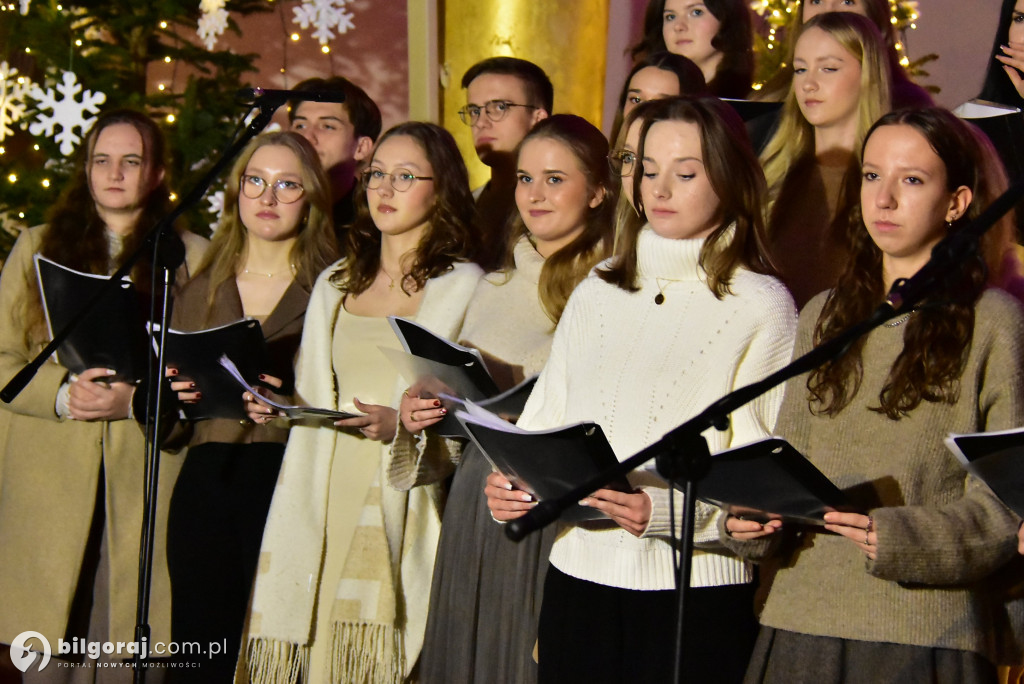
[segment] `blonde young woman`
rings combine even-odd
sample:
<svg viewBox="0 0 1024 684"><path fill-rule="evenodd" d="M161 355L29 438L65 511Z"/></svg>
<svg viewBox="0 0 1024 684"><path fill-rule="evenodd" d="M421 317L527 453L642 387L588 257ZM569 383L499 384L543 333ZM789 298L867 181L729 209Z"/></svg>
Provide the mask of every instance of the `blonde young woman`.
<svg viewBox="0 0 1024 684"><path fill-rule="evenodd" d="M291 395L294 382L294 366L313 280L337 255L331 217L330 185L312 146L296 133L276 132L259 136L241 153L229 175L225 197L226 210L201 268L175 299L172 325L179 330L192 331L223 326L245 318L258 319L269 350L269 366L260 370L283 381L278 391ZM235 667L265 521L288 435L288 425L277 426L227 419L212 419L185 424L173 440L189 448L175 487L168 515L168 561L173 595L172 634L174 641L225 644L220 654L180 653L180 661L191 661L195 666L170 669L171 680L218 682L229 681ZM172 387L181 401L203 407L203 389L171 369Z"/></svg>
<svg viewBox="0 0 1024 684"><path fill-rule="evenodd" d="M357 200L357 217L345 236L344 257L321 273L310 297L296 372L296 401L309 405L341 409L361 415L337 421L292 426L264 533L252 607L246 669L255 681L291 681L300 674L308 682L402 682L414 671L422 645L433 564L439 530L441 494L437 486L420 487L406 494L387 487L382 467L398 422L397 406L404 385L378 347L400 348L386 316L410 317L441 336L455 336L482 271L465 260L474 246L474 207L465 167L451 134L436 125L412 121L394 127L381 136L371 156ZM264 404L250 403L250 416L259 423L269 422L273 412Z"/></svg>
<svg viewBox="0 0 1024 684"><path fill-rule="evenodd" d="M444 415L432 399L418 398L414 387L403 397L400 409L402 425L393 447L388 482L401 489L442 480L454 471L435 570L420 677L429 682L527 682L536 680L536 665L532 657L541 592L553 532L515 544L504 538L489 516L482 485L492 469L477 449L434 435L429 428ZM458 338L481 350L501 388L540 372L547 358L554 330L572 290L611 249L614 197L606 161L607 142L599 130L579 116L560 114L537 123L519 147L516 198L519 216L515 224L514 262L482 280L470 304ZM492 619L495 606L500 605L501 619Z"/></svg>
<svg viewBox="0 0 1024 684"><path fill-rule="evenodd" d="M760 155L769 187L770 216L768 225L771 256L799 308L815 294L833 285L841 267L846 219L855 201L859 177L855 152L871 125L891 107L890 83L882 38L870 20L852 13L827 13L813 18L805 25L796 44L793 82L783 107L779 127Z"/></svg>

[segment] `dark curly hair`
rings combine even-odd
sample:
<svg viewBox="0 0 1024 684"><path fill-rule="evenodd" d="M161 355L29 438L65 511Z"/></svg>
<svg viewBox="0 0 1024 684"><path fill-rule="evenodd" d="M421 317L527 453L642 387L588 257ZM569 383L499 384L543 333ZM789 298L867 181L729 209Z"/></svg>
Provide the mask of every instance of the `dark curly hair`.
<svg viewBox="0 0 1024 684"><path fill-rule="evenodd" d="M755 62L753 48L753 26L750 11L745 0L705 0L704 5L720 23L719 33L712 39L712 46L724 55L714 78L707 83L708 91L718 97L740 99L747 97L752 85ZM663 31L665 4L666 0L650 0L644 17L644 35L640 42L631 49L634 59L655 52L668 50L664 40Z"/></svg>
<svg viewBox="0 0 1024 684"><path fill-rule="evenodd" d="M975 316L974 306L988 284L1000 284L1002 258L1012 242L1013 222L1006 216L982 238L981 249L966 261L961 271L930 298L904 325L904 347L894 363L879 396L879 405L873 409L895 420L907 415L923 401L955 403L959 393L959 380L972 340ZM910 126L923 136L946 166L946 188L951 192L962 185L970 189L974 197L965 214L949 225L949 235L965 228L1007 187L1006 178L991 143L973 127L941 108L899 110L885 115L869 130L863 147L875 131L884 126ZM866 318L885 298L881 251L872 241L864 225L860 206L854 209L848 234L850 257L835 289L829 294L814 331L815 345L829 339L853 324ZM807 380L812 412L835 416L854 399L863 377L862 337L842 357L813 371Z"/></svg>
<svg viewBox="0 0 1024 684"><path fill-rule="evenodd" d="M401 282L402 291L422 289L428 280L451 270L454 262L463 261L476 252L479 233L476 227L475 205L469 186L467 169L452 134L440 126L425 122L407 122L391 128L382 135L374 149L374 154L390 137L409 136L423 151L433 170L435 198L428 220L429 224L420 241L413 262ZM359 183L355 198L357 213L354 222L346 232L342 249L344 260L330 277L331 282L346 295L357 295L368 289L375 279L380 267L381 234L373 222L367 203L365 183Z"/></svg>

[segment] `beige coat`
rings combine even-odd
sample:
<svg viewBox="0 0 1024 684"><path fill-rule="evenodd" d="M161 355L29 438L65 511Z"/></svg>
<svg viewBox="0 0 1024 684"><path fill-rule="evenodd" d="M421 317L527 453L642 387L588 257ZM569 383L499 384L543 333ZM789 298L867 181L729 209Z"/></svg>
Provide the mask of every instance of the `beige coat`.
<svg viewBox="0 0 1024 684"><path fill-rule="evenodd" d="M132 420L85 422L62 420L55 413L55 397L66 376L67 370L49 359L11 405L0 404L0 598L0 642L8 643L22 631L33 630L44 634L56 650L56 640L64 636L88 536L101 472L104 478L105 509L110 581L109 632L111 641L132 641L135 620L140 530L143 510L144 440L139 426ZM32 258L38 249L45 226L23 231L0 274L0 385L5 384L42 347L28 348L23 304L37 285ZM164 556L164 525L157 526L155 567L150 606L151 641L169 641L170 595ZM182 456L165 455L161 463L158 521L166 521L166 508Z"/></svg>

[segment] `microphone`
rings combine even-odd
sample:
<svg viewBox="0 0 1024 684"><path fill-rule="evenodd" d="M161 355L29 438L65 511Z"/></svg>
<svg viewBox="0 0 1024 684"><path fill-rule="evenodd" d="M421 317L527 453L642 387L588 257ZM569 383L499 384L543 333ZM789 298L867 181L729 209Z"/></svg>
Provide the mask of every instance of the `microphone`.
<svg viewBox="0 0 1024 684"><path fill-rule="evenodd" d="M300 90L277 90L255 87L253 88L244 88L237 91L236 98L240 103L255 104L268 100L283 103L287 101L310 101L334 103L345 103L345 94L340 91L322 91L310 90L306 91Z"/></svg>

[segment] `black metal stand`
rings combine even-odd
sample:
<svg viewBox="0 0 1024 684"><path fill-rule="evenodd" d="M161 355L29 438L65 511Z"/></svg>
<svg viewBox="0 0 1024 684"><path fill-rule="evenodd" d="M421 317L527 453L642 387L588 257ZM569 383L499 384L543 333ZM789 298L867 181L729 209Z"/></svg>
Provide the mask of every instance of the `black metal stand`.
<svg viewBox="0 0 1024 684"><path fill-rule="evenodd" d="M682 653L685 619L685 600L689 585L693 546L693 531L698 484L710 468L711 457L702 433L712 427L725 430L731 413L789 379L810 371L842 355L855 340L892 318L911 309L933 292L965 259L976 254L980 237L1024 196L1024 180L1007 190L969 226L953 235L948 236L933 248L930 261L913 277L896 281L885 301L866 319L851 327L758 382L739 388L716 401L699 414L675 428L659 440L615 466L587 480L559 497L541 501L524 516L507 524L504 531L515 542L555 521L563 511L614 479L622 477L651 459L656 459L659 472L675 486L685 491L682 537L679 541L682 557L677 587L678 605L675 674L677 683L683 671Z"/></svg>
<svg viewBox="0 0 1024 684"><path fill-rule="evenodd" d="M150 643L149 596L152 574L153 542L156 519L157 490L160 455L160 403L164 386L162 377L164 340L173 274L181 260L169 267L171 260L161 256L167 244L177 239L173 231L173 223L192 206L200 201L212 183L251 140L267 126L276 110L288 100L285 92L277 91L257 98L251 106L259 110L241 134L224 152L211 168L170 212L151 229L142 244L120 267L76 315L66 327L56 333L50 343L0 390L0 400L10 404L73 329L84 321L97 302L108 296L148 250L153 253L154 283L163 272L162 299L157 316L156 287L152 289L154 300L151 304L151 335L157 334L153 321L159 321L159 355L150 366L148 375L146 411L146 448L143 526L141 531L137 612L135 629L136 651L133 658L133 682L144 683Z"/></svg>

